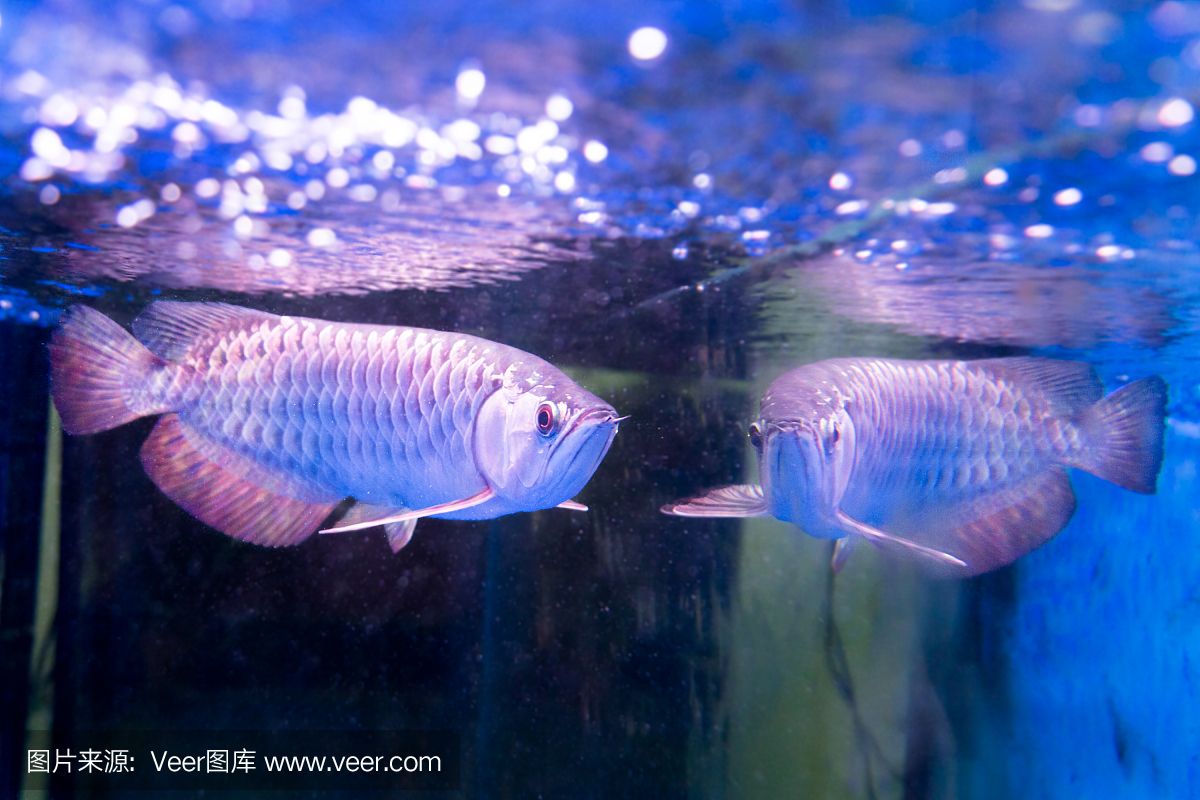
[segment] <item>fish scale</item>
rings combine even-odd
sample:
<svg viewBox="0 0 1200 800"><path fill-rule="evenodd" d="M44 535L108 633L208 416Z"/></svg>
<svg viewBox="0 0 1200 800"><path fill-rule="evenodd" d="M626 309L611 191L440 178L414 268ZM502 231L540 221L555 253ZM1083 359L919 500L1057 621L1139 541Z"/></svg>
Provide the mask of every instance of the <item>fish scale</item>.
<svg viewBox="0 0 1200 800"><path fill-rule="evenodd" d="M460 426L477 408L482 396L466 383L467 367L457 403L444 404L450 398L448 350L437 336L403 331L399 344L409 346L401 351L390 397L380 385L379 405L404 408L403 415L380 416L366 406L368 362L379 361L379 347L369 347L370 338L379 339L378 331L286 322L275 325L266 323L207 342L208 354L196 353L196 364L205 390L162 399L169 404L182 404L181 416L244 454L270 461L284 460L326 474L352 475L359 485L371 471L407 469L418 459L426 465L440 459L464 457ZM331 434L320 439L319 464L313 464L313 451L295 445L308 437L286 436L286 429L298 421L302 429L308 425ZM264 447L264 419L272 419L271 447ZM459 338L455 343L457 352L473 352L470 344ZM300 421L280 412L281 407L300 409ZM284 459L270 458L280 442L285 446ZM300 326L302 336L285 335L286 328ZM384 451L371 443L377 439L388 443ZM312 350L296 349L297 344L316 344ZM307 380L291 381L291 374L305 375ZM279 356L278 362L266 359L267 354ZM478 379L483 371L475 368L472 376ZM213 371L207 365L221 365L225 368ZM380 422L393 424L380 430ZM384 364L377 367L382 377Z"/></svg>
<svg viewBox="0 0 1200 800"><path fill-rule="evenodd" d="M1020 421L1005 411L1004 395L999 386L988 383L982 376L957 364L943 366L938 372L951 374L950 385L960 385L970 402L941 403L938 399L955 397L944 392L945 382L930 374L930 367L919 367L906 374L895 369L890 391L894 394L891 402L873 404L874 409L889 408L892 414L876 416L871 423L904 431L906 399L915 400L915 406L909 413L922 420L917 437L905 437L900 446L890 451L901 464L907 458L919 463L928 461L932 477L927 488L934 491L951 489L968 494L976 487L993 484L1001 473L1006 480L1011 466L1016 477L1040 469L1041 463L1023 456L1021 446L1023 439L1031 444L1029 456L1038 449L1036 432L1030 429L1026 437L1015 435ZM1003 471L995 467L1000 464L1008 465Z"/></svg>

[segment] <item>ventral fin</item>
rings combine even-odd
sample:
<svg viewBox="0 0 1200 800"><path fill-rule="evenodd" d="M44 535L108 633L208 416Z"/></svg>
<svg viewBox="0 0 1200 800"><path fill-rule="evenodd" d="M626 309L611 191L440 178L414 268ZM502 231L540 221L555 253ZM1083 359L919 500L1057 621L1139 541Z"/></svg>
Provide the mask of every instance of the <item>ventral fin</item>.
<svg viewBox="0 0 1200 800"><path fill-rule="evenodd" d="M587 505L571 500L567 500L557 505L557 508L575 511L586 512L589 510Z"/></svg>
<svg viewBox="0 0 1200 800"><path fill-rule="evenodd" d="M379 527L377 521L406 513L406 509L362 503L355 503L337 523L338 528L344 528L364 523L369 527ZM383 525L391 549L395 554L408 544L412 537L418 520L414 518Z"/></svg>
<svg viewBox="0 0 1200 800"><path fill-rule="evenodd" d="M840 572L844 567L854 548L854 545L858 538L854 536L846 536L835 541L831 561L831 569L835 574Z"/></svg>
<svg viewBox="0 0 1200 800"><path fill-rule="evenodd" d="M1022 481L979 496L968 502L944 506L932 505L913 515L910 519L897 521L887 526L898 535L951 554L962 560L966 566L952 573L959 576L975 575L1005 566L1049 540L1065 526L1075 510L1075 497L1065 470L1058 467L1051 467Z"/></svg>
<svg viewBox="0 0 1200 800"><path fill-rule="evenodd" d="M403 510L385 517L347 524L343 524L319 531L323 534L347 532L402 522L464 510L487 502L495 496L493 490L489 487L474 495L461 500L453 501L416 510Z"/></svg>
<svg viewBox="0 0 1200 800"><path fill-rule="evenodd" d="M221 445L205 439L172 413L162 417L141 449L141 461L149 477L173 501L206 524L236 539L272 547L296 544L311 535L336 505L336 500L296 499L311 490L289 482L288 476L271 474L263 467ZM257 483L253 478L267 479Z"/></svg>
<svg viewBox="0 0 1200 800"><path fill-rule="evenodd" d="M699 496L662 506L661 511L666 514L685 517L739 518L763 516L768 515L768 508L760 485L731 485L713 489Z"/></svg>
<svg viewBox="0 0 1200 800"><path fill-rule="evenodd" d="M867 539L875 544L887 547L898 547L911 554L940 566L963 569L967 566L962 560L950 554L883 531L854 519L839 510L836 515L839 523L849 532Z"/></svg>
<svg viewBox="0 0 1200 800"><path fill-rule="evenodd" d="M417 519L410 519L402 521L390 523L384 526L390 548L393 553L397 553L405 547L411 540L418 521Z"/></svg>
<svg viewBox="0 0 1200 800"><path fill-rule="evenodd" d="M994 374L1009 377L1025 388L1042 392L1062 414L1072 414L1095 403L1103 394L1103 385L1093 367L1088 363L1032 357L1010 357L981 360L973 363L985 367Z"/></svg>
<svg viewBox="0 0 1200 800"><path fill-rule="evenodd" d="M147 307L132 323L135 337L157 356L170 361L179 360L207 335L219 330L277 319L273 314L223 303L163 301L156 301Z"/></svg>

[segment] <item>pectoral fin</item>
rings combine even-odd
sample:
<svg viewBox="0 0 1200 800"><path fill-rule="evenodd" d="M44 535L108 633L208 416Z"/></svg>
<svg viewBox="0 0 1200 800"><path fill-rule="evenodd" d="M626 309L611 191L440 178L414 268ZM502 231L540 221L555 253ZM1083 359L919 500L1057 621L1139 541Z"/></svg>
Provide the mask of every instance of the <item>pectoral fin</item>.
<svg viewBox="0 0 1200 800"><path fill-rule="evenodd" d="M702 495L662 506L661 511L666 514L685 517L739 518L765 516L770 513L760 485L731 485L710 490Z"/></svg>
<svg viewBox="0 0 1200 800"><path fill-rule="evenodd" d="M371 519L321 530L320 534L340 533L410 521L414 521L423 517L434 516L463 510L483 504L494 497L494 491L489 487L476 494L464 499L440 504L417 510L404 510L381 518ZM406 537L400 545L401 547L408 542ZM411 537L411 529L407 535ZM394 545L392 549L400 549Z"/></svg>
<svg viewBox="0 0 1200 800"><path fill-rule="evenodd" d="M580 511L585 512L589 510L587 506L572 500L568 500L557 505L558 508L575 511Z"/></svg>
<svg viewBox="0 0 1200 800"><path fill-rule="evenodd" d="M849 532L863 537L878 545L890 545L903 547L910 552L943 566L949 566L962 569L967 567L966 563L956 557L944 552L918 544L909 540L897 537L854 519L843 512L839 510L836 514L837 521ZM835 550L835 561L837 554Z"/></svg>

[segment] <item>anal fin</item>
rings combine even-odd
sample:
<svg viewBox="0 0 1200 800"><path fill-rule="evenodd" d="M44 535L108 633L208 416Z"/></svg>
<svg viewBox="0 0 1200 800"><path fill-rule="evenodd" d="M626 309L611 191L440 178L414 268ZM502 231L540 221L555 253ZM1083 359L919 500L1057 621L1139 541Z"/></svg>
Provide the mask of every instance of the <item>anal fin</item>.
<svg viewBox="0 0 1200 800"><path fill-rule="evenodd" d="M277 474L220 444L213 442L188 426L174 413L162 417L141 449L141 462L150 479L175 503L206 524L236 539L272 547L296 544L311 535L336 505L337 498L314 498L312 488L303 485L282 474Z"/></svg>
<svg viewBox="0 0 1200 800"><path fill-rule="evenodd" d="M965 563L965 567L950 571L954 576L963 577L980 574L1007 565L1049 540L1065 526L1075 510L1075 497L1069 480L1063 468L1050 467L1023 480L981 495L968 501L943 505L935 504L925 507L908 518L889 522L886 527L896 535L953 555Z"/></svg>

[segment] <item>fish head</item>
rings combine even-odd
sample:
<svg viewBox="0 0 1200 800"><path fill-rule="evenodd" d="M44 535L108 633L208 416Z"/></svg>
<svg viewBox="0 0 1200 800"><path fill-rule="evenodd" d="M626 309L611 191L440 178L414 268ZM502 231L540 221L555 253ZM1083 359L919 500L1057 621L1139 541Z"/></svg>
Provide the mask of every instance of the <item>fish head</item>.
<svg viewBox="0 0 1200 800"><path fill-rule="evenodd" d="M514 511L529 511L553 507L571 498L583 488L607 452L617 431L620 419L613 407L558 373L556 380L500 387L484 402L477 417L474 432L474 453L477 465L493 491Z"/></svg>
<svg viewBox="0 0 1200 800"><path fill-rule="evenodd" d="M812 413L762 418L750 426L750 438L759 454L760 474L772 516L798 525L811 535L826 538L837 538L843 534L835 523L835 515L848 486L855 462L855 431L853 419L845 405L840 404Z"/></svg>

